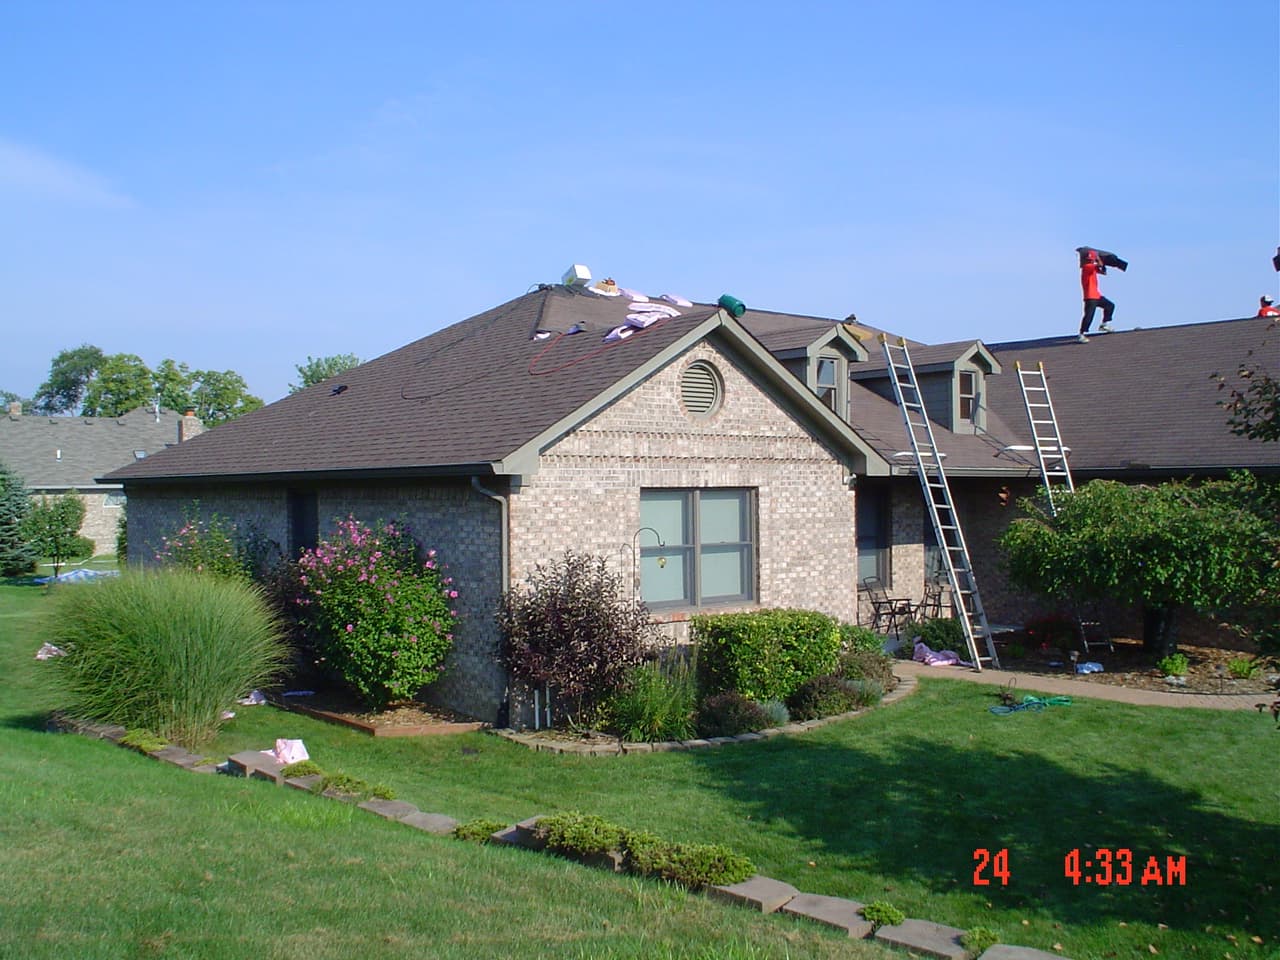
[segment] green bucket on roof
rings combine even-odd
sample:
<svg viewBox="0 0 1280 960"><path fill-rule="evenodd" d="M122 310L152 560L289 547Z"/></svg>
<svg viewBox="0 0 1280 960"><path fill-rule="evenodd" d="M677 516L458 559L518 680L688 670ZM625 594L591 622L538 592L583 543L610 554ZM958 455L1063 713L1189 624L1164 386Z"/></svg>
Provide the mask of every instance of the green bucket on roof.
<svg viewBox="0 0 1280 960"><path fill-rule="evenodd" d="M718 305L725 310L736 319L741 318L744 314L746 310L746 306L743 302L728 294L723 294L718 301Z"/></svg>

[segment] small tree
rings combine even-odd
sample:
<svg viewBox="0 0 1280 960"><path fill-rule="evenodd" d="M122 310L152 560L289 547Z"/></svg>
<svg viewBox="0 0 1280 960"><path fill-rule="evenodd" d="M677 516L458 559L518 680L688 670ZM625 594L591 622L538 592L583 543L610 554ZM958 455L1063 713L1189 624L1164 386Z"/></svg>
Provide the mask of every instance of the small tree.
<svg viewBox="0 0 1280 960"><path fill-rule="evenodd" d="M1229 414L1227 422L1232 434L1266 442L1280 442L1280 377L1260 361L1262 356L1274 358L1276 352L1274 343L1268 352L1266 346L1268 341L1264 339L1260 345L1259 358L1255 358L1255 351L1251 349L1237 366L1232 383L1223 374L1215 373L1210 377L1217 382L1219 391L1229 389L1227 395L1218 402ZM1280 321L1273 321L1266 328L1270 334L1280 327Z"/></svg>
<svg viewBox="0 0 1280 960"><path fill-rule="evenodd" d="M15 576L29 572L35 565L36 557L23 531L23 523L30 511L31 503L29 493L19 477L0 464L0 576Z"/></svg>
<svg viewBox="0 0 1280 960"><path fill-rule="evenodd" d="M1252 474L1243 474L1194 486L1177 481L1153 486L1094 480L1063 499L1056 517L1043 514L1031 499L1020 503L1032 516L1016 520L1000 538L1013 582L1057 600L1072 602L1103 599L1142 605L1144 615L1144 648L1156 659L1176 652L1177 613L1188 608L1210 616L1234 615L1238 621L1273 620L1280 609L1280 532L1277 527L1275 486L1263 484Z"/></svg>
<svg viewBox="0 0 1280 960"><path fill-rule="evenodd" d="M52 563L54 578L58 576L60 568L66 561L83 553L85 539L78 534L85 516L85 505L81 497L72 491L52 498L42 496L39 502L32 505L22 527L24 535L36 554Z"/></svg>
<svg viewBox="0 0 1280 960"><path fill-rule="evenodd" d="M502 634L499 658L515 680L534 688L554 688L564 711L572 719L592 709L620 687L630 667L638 664L657 634L644 604L625 598L621 579L608 573L604 558L567 551L557 563L537 566L525 586L509 590L501 599L496 617Z"/></svg>
<svg viewBox="0 0 1280 960"><path fill-rule="evenodd" d="M289 392L293 393L335 376L359 365L362 361L354 354L349 353L322 357L312 357L308 355L305 363L294 365L301 380L298 384L289 383Z"/></svg>

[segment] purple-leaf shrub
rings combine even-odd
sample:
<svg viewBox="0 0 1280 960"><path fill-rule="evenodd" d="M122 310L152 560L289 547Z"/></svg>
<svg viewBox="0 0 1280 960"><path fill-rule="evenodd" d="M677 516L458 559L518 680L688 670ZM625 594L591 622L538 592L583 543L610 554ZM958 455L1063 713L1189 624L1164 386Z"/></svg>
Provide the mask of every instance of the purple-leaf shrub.
<svg viewBox="0 0 1280 960"><path fill-rule="evenodd" d="M394 701L412 698L422 686L436 680L453 639L458 592L434 549L420 555L412 536L399 524L381 522L371 528L351 517L338 523L336 531L313 550L305 550L297 564L298 600L303 622L330 667L373 708L379 709Z"/></svg>
<svg viewBox="0 0 1280 960"><path fill-rule="evenodd" d="M579 714L599 703L620 687L630 667L638 664L656 636L645 605L624 596L620 579L608 573L604 558L566 552L556 564L538 565L525 586L514 588L503 596L496 616L502 635L500 659L515 679L537 689L548 685L571 712Z"/></svg>

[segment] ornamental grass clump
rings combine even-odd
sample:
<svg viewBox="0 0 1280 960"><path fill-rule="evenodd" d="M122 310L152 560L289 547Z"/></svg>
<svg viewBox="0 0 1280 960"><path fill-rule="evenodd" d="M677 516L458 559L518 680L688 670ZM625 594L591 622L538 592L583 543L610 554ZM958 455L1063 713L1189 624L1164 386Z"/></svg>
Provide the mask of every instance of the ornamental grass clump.
<svg viewBox="0 0 1280 960"><path fill-rule="evenodd" d="M214 738L224 712L251 690L268 683L288 657L280 626L258 589L242 581L205 576L181 568L144 572L130 572L111 580L65 586L52 594L46 637L67 654L47 662L72 714L91 720L151 731L166 740L192 749Z"/></svg>
<svg viewBox="0 0 1280 960"><path fill-rule="evenodd" d="M401 524L380 522L372 527L350 517L338 523L335 533L313 550L305 550L297 564L298 604L304 625L328 667L372 708L380 709L393 702L408 699L440 676L444 659L452 643L456 621L458 592L434 548L421 555L414 539Z"/></svg>

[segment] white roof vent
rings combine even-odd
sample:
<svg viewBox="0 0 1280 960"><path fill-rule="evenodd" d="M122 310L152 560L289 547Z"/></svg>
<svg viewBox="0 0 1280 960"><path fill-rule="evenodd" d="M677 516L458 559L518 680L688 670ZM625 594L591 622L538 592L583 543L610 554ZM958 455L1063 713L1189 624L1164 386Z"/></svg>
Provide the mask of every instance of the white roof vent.
<svg viewBox="0 0 1280 960"><path fill-rule="evenodd" d="M573 264L564 274L562 278L562 283L566 286L570 287L584 285L588 283L592 278L591 272L585 265L577 264Z"/></svg>

